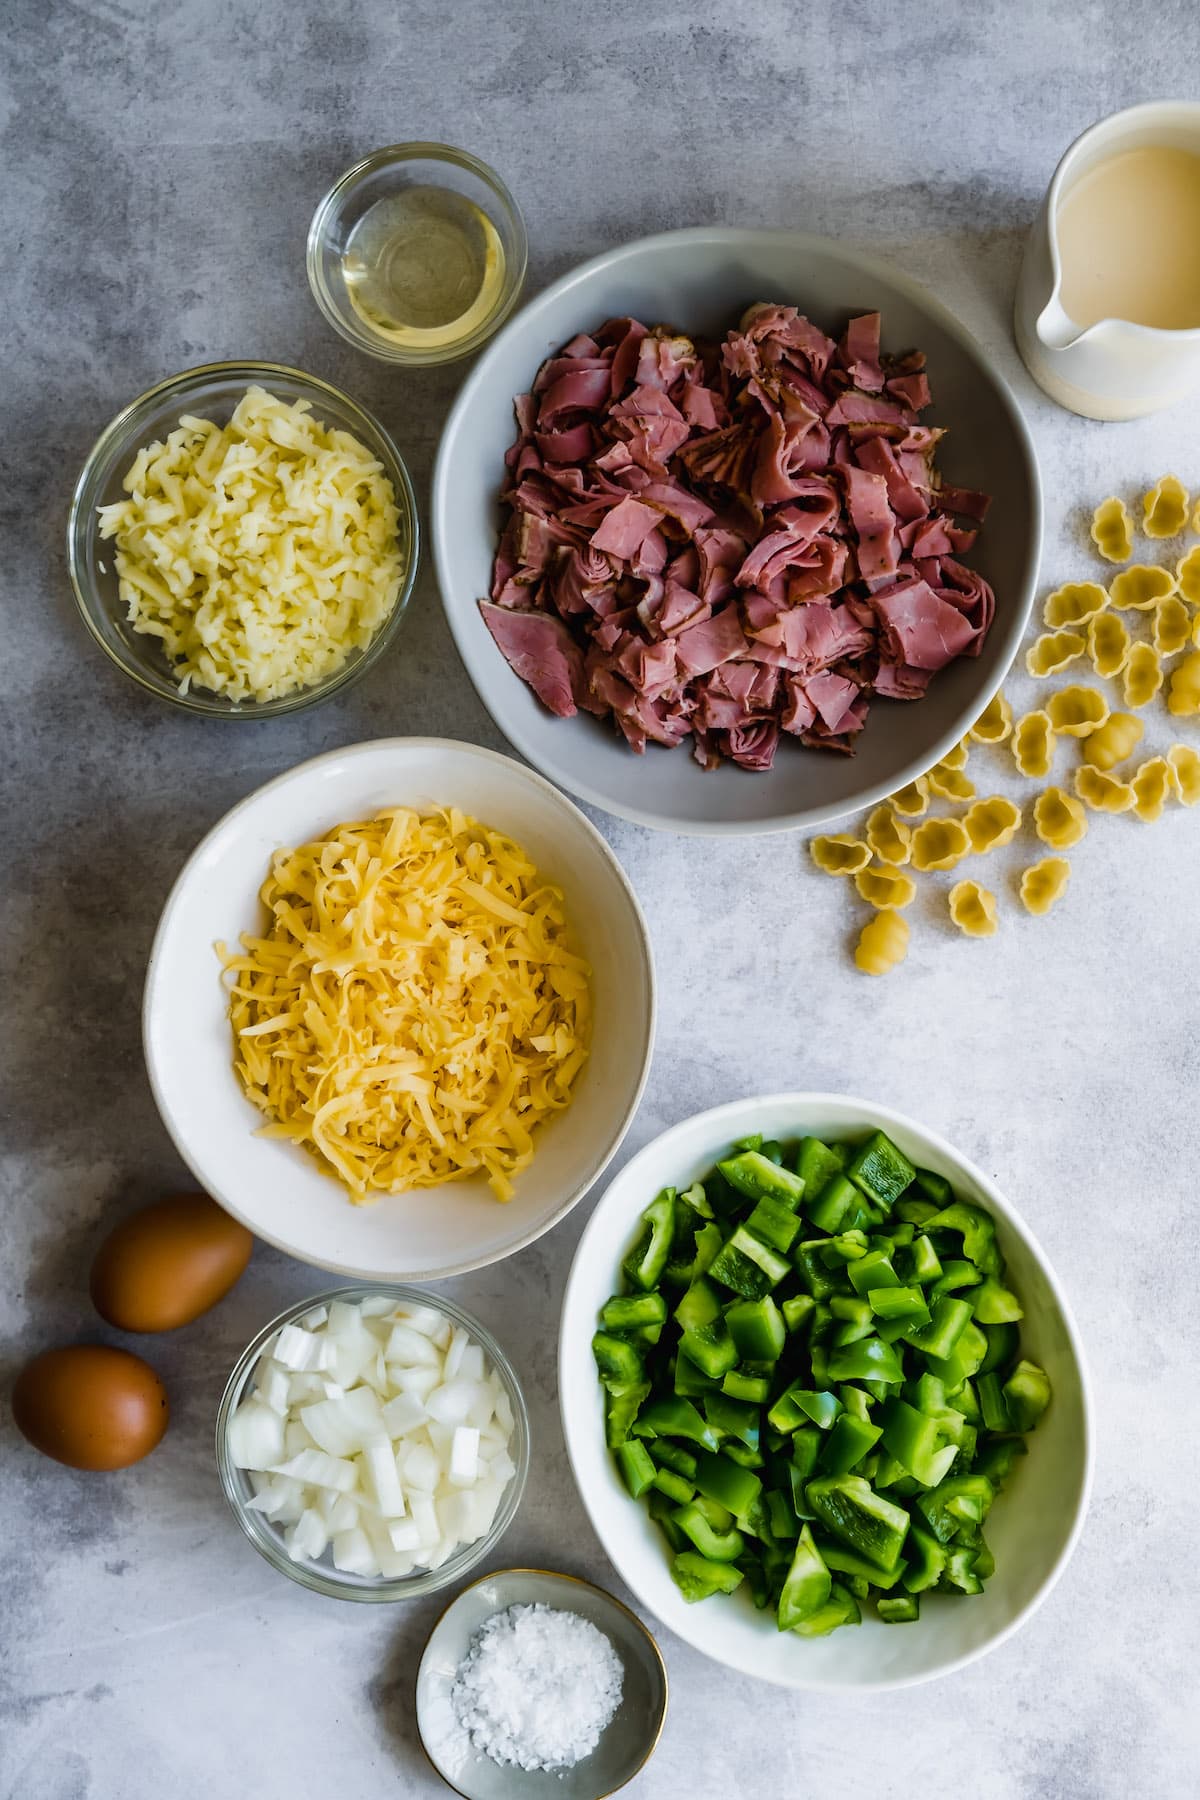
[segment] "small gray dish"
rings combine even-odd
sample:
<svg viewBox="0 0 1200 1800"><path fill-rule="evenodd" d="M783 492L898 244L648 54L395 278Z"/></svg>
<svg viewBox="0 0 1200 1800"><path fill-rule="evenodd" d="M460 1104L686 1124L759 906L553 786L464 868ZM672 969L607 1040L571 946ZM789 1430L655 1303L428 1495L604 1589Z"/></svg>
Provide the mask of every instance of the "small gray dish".
<svg viewBox="0 0 1200 1800"><path fill-rule="evenodd" d="M541 1570L514 1568L489 1573L463 1590L445 1610L431 1632L416 1675L416 1719L422 1744L434 1769L463 1800L525 1800L540 1792L567 1800L604 1800L631 1781L644 1767L657 1746L667 1711L668 1683L664 1659L652 1635L632 1611L602 1589L573 1576ZM575 1613L587 1619L608 1637L623 1667L622 1703L592 1753L571 1768L560 1771L529 1771L495 1762L475 1750L453 1713L449 1696L457 1670L486 1619L515 1605L538 1604Z"/></svg>

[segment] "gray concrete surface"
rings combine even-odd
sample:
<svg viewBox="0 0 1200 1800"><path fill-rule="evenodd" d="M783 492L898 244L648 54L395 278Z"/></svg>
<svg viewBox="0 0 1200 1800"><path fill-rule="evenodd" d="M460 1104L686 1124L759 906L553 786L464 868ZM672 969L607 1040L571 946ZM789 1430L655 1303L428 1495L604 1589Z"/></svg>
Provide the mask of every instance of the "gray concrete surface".
<svg viewBox="0 0 1200 1800"><path fill-rule="evenodd" d="M231 729L161 711L111 671L75 621L61 546L69 486L94 435L132 393L186 364L232 355L288 360L343 383L385 418L423 492L457 373L394 374L350 352L321 323L303 280L304 231L316 198L353 156L399 137L448 138L494 160L522 201L532 242L531 289L600 248L656 228L709 221L804 225L879 250L928 282L986 344L1015 385L1036 433L1048 498L1047 584L1087 568L1082 508L1171 468L1200 484L1194 408L1130 426L1094 426L1058 413L1030 387L1010 345L1008 315L1023 232L1060 151L1092 118L1136 99L1197 92L1200 61L1187 5L895 4L576 6L363 0L354 5L9 0L0 73L3 609L0 698L3 1157L0 1163L0 1374L43 1345L100 1333L86 1303L86 1266L109 1220L183 1176L150 1099L139 1050L138 995L156 913L187 850L230 803L306 754L377 735L414 731L501 743L455 660L428 564L394 653L351 695L296 721ZM635 1790L646 1800L821 1794L825 1799L1138 1800L1200 1793L1195 1546L1197 1444L1195 904L1200 818L1177 810L1155 827L1101 819L1077 852L1070 900L1047 922L1020 917L1009 884L1030 842L998 864L1004 931L987 945L958 940L924 897L906 970L870 986L851 968L852 898L812 871L796 837L706 847L598 819L639 887L655 935L662 995L659 1055L626 1155L671 1121L734 1094L805 1084L857 1090L914 1112L964 1146L1025 1210L1066 1282L1089 1346L1098 1399L1098 1477L1089 1528L1059 1591L1014 1642L953 1681L863 1703L787 1697L721 1671L664 1634L673 1703L659 1754ZM252 1555L223 1507L209 1446L212 1413L230 1362L264 1317L320 1278L264 1249L233 1296L198 1326L153 1347L176 1413L162 1450L129 1474L89 1479L41 1460L0 1422L0 1796L8 1800L230 1800L444 1792L420 1756L410 1712L415 1659L440 1603L351 1609L292 1588ZM502 1555L613 1580L574 1493L556 1418L556 1305L588 1203L556 1232L508 1263L453 1284L509 1345L532 1402L536 1449L528 1495ZM1148 735L1170 740L1159 708Z"/></svg>

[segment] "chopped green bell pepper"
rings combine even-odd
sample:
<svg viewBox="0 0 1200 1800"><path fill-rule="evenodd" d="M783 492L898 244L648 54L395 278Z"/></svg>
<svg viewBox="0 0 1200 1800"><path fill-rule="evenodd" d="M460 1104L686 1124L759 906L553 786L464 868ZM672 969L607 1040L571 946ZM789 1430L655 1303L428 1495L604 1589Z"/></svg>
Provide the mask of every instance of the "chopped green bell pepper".
<svg viewBox="0 0 1200 1800"><path fill-rule="evenodd" d="M708 1272L710 1277L747 1299L758 1299L790 1273L790 1264L748 1231L744 1225L736 1228L710 1266Z"/></svg>
<svg viewBox="0 0 1200 1800"><path fill-rule="evenodd" d="M914 1165L882 1131L877 1131L858 1150L847 1167L847 1176L873 1204L887 1213L913 1181L916 1173Z"/></svg>
<svg viewBox="0 0 1200 1800"><path fill-rule="evenodd" d="M592 1339L593 1353L601 1381L611 1393L618 1393L645 1384L645 1371L642 1357L631 1342L606 1332L597 1332Z"/></svg>
<svg viewBox="0 0 1200 1800"><path fill-rule="evenodd" d="M823 1474L842 1475L856 1467L875 1445L882 1435L881 1426L849 1412L843 1412L835 1421L829 1431L820 1459L820 1467Z"/></svg>
<svg viewBox="0 0 1200 1800"><path fill-rule="evenodd" d="M919 1167L914 1170L913 1180L915 1185L926 1198L940 1207L948 1206L953 1197L952 1185L947 1178L933 1171Z"/></svg>
<svg viewBox="0 0 1200 1800"><path fill-rule="evenodd" d="M974 1547L963 1545L951 1547L941 1582L942 1587L954 1587L965 1595L973 1595L982 1592L982 1583L975 1569L977 1553Z"/></svg>
<svg viewBox="0 0 1200 1800"><path fill-rule="evenodd" d="M799 1144L796 1156L796 1173L804 1181L806 1196L815 1196L826 1183L844 1169L847 1158L841 1146L831 1147L817 1137L805 1136Z"/></svg>
<svg viewBox="0 0 1200 1800"><path fill-rule="evenodd" d="M677 1506L682 1506L691 1500L695 1492L694 1483L671 1468L658 1467L651 1485Z"/></svg>
<svg viewBox="0 0 1200 1800"><path fill-rule="evenodd" d="M988 1276L972 1293L973 1312L976 1322L984 1326L992 1326L1016 1323L1024 1316L1023 1309L1015 1295L993 1276Z"/></svg>
<svg viewBox="0 0 1200 1800"><path fill-rule="evenodd" d="M1014 1429L1023 1433L1035 1429L1049 1405L1051 1392L1049 1380L1044 1370L1032 1362L1021 1359L1003 1385L1003 1393Z"/></svg>
<svg viewBox="0 0 1200 1800"><path fill-rule="evenodd" d="M741 1467L725 1455L710 1452L697 1454L696 1487L702 1495L724 1507L739 1520L747 1514L762 1491L762 1481L753 1471Z"/></svg>
<svg viewBox="0 0 1200 1800"><path fill-rule="evenodd" d="M672 1515L673 1521L700 1554L712 1562L723 1563L735 1562L745 1549L745 1539L742 1533L732 1525L723 1531L714 1528L702 1509L694 1503L679 1507Z"/></svg>
<svg viewBox="0 0 1200 1800"><path fill-rule="evenodd" d="M643 1443L637 1439L631 1438L616 1447L614 1453L622 1476L629 1491L634 1498L638 1498L653 1485L657 1471L653 1462Z"/></svg>
<svg viewBox="0 0 1200 1800"><path fill-rule="evenodd" d="M950 1356L971 1320L971 1306L966 1302L946 1295L934 1301L929 1325L915 1326L906 1334L906 1341L929 1357L944 1360Z"/></svg>
<svg viewBox="0 0 1200 1800"><path fill-rule="evenodd" d="M766 1157L759 1150L744 1150L734 1157L718 1162L718 1168L726 1180L743 1194L754 1200L769 1198L781 1201L792 1210L801 1203L805 1190L804 1181L797 1175Z"/></svg>
<svg viewBox="0 0 1200 1800"><path fill-rule="evenodd" d="M733 1593L743 1580L743 1571L730 1563L714 1562L694 1551L683 1551L675 1556L671 1565L671 1573L685 1600L691 1603L704 1599L718 1592Z"/></svg>
<svg viewBox="0 0 1200 1800"><path fill-rule="evenodd" d="M758 1406L745 1403L718 1391L706 1396L703 1401L704 1414L711 1426L725 1436L735 1438L748 1447L757 1450L760 1436L760 1410Z"/></svg>
<svg viewBox="0 0 1200 1800"><path fill-rule="evenodd" d="M857 1216L861 1202L859 1190L840 1171L830 1177L804 1209L818 1230L833 1233Z"/></svg>
<svg viewBox="0 0 1200 1800"><path fill-rule="evenodd" d="M778 1625L780 1630L793 1630L804 1620L812 1617L829 1601L832 1586L830 1574L815 1544L811 1528L806 1524L800 1533L778 1603Z"/></svg>
<svg viewBox="0 0 1200 1800"><path fill-rule="evenodd" d="M911 1326L914 1321L929 1321L931 1316L920 1287L887 1286L868 1289L867 1299L872 1312L884 1321L903 1321Z"/></svg>
<svg viewBox="0 0 1200 1800"><path fill-rule="evenodd" d="M761 1242L782 1253L787 1253L802 1228L802 1221L784 1202L768 1198L758 1201L746 1222L746 1229Z"/></svg>
<svg viewBox="0 0 1200 1800"><path fill-rule="evenodd" d="M854 1596L844 1584L835 1582L831 1586L830 1597L826 1604L800 1620L792 1629L798 1635L804 1637L815 1637L824 1636L844 1625L861 1623L861 1610Z"/></svg>
<svg viewBox="0 0 1200 1800"><path fill-rule="evenodd" d="M733 1369L725 1375L721 1384L721 1391L731 1398L760 1406L766 1405L770 1394L770 1379L764 1375L752 1375L740 1369Z"/></svg>
<svg viewBox="0 0 1200 1800"><path fill-rule="evenodd" d="M859 1555L887 1573L898 1564L910 1518L904 1509L874 1492L866 1481L854 1474L820 1478L807 1483L806 1497L824 1526Z"/></svg>
<svg viewBox="0 0 1200 1800"><path fill-rule="evenodd" d="M785 1346L787 1335L785 1317L769 1294L759 1299L735 1302L726 1309L725 1322L741 1359L771 1364L777 1361Z"/></svg>
<svg viewBox="0 0 1200 1800"><path fill-rule="evenodd" d="M609 1448L615 1449L627 1440L642 1405L650 1393L650 1384L644 1382L623 1388L620 1393L609 1392L606 1410L606 1442Z"/></svg>
<svg viewBox="0 0 1200 1800"><path fill-rule="evenodd" d="M979 1474L948 1476L935 1488L918 1496L916 1506L934 1537L942 1545L949 1544L963 1524L982 1524L994 1498L995 1490L990 1480Z"/></svg>
<svg viewBox="0 0 1200 1800"><path fill-rule="evenodd" d="M881 1251L875 1250L849 1265L848 1272L850 1282L856 1293L865 1298L872 1290L880 1290L886 1287L896 1288L901 1285L889 1257Z"/></svg>
<svg viewBox="0 0 1200 1800"><path fill-rule="evenodd" d="M698 1181L677 1194L677 1199L688 1206L705 1220L713 1220L713 1208L708 1200L704 1185Z"/></svg>
<svg viewBox="0 0 1200 1800"><path fill-rule="evenodd" d="M978 1371L981 1375L1000 1369L1013 1360L1019 1347L1020 1334L1017 1324L985 1325L981 1327L986 1339L987 1349Z"/></svg>
<svg viewBox="0 0 1200 1800"><path fill-rule="evenodd" d="M884 1448L918 1481L930 1488L936 1487L948 1473L958 1453L955 1443L946 1444L938 1419L919 1412L898 1397L883 1402L879 1414Z"/></svg>
<svg viewBox="0 0 1200 1800"><path fill-rule="evenodd" d="M675 1189L667 1188L660 1193L641 1216L646 1228L640 1242L625 1260L623 1269L631 1284L647 1291L656 1287L661 1279L670 1255L675 1229Z"/></svg>
<svg viewBox="0 0 1200 1800"><path fill-rule="evenodd" d="M934 1587L943 1575L948 1553L935 1536L913 1521L910 1526L906 1547L907 1566L902 1580L906 1591L916 1594Z"/></svg>
<svg viewBox="0 0 1200 1800"><path fill-rule="evenodd" d="M768 1411L768 1422L778 1430L788 1432L810 1422L827 1431L842 1410L842 1404L832 1392L806 1389L798 1381L791 1384Z"/></svg>
<svg viewBox="0 0 1200 1800"><path fill-rule="evenodd" d="M798 1294L788 1298L782 1302L781 1310L788 1335L793 1335L800 1331L810 1319L814 1311L816 1303L809 1294Z"/></svg>
<svg viewBox="0 0 1200 1800"><path fill-rule="evenodd" d="M709 1323L683 1330L680 1339L680 1349L710 1380L719 1382L727 1372L735 1367L739 1359L738 1350L724 1320L720 1316Z"/></svg>
<svg viewBox="0 0 1200 1800"><path fill-rule="evenodd" d="M882 1596L876 1601L876 1609L880 1620L885 1623L897 1623L918 1621L920 1614L919 1598L914 1594L901 1597Z"/></svg>
<svg viewBox="0 0 1200 1800"><path fill-rule="evenodd" d="M696 1457L680 1445L674 1444L670 1440L655 1438L646 1444L653 1461L661 1468L666 1468L674 1471L689 1481L694 1483L696 1471Z"/></svg>
<svg viewBox="0 0 1200 1800"><path fill-rule="evenodd" d="M674 1317L682 1332L711 1323L721 1315L721 1303L716 1290L705 1276L701 1275L693 1281L675 1308Z"/></svg>
<svg viewBox="0 0 1200 1800"><path fill-rule="evenodd" d="M877 1337L867 1337L847 1346L832 1349L828 1359L829 1378L835 1382L869 1380L891 1384L903 1381L903 1370L894 1349Z"/></svg>
<svg viewBox="0 0 1200 1800"><path fill-rule="evenodd" d="M690 1400L676 1397L654 1400L643 1409L638 1422L648 1436L680 1437L697 1443L707 1450L716 1452L719 1441L711 1426L707 1424Z"/></svg>
<svg viewBox="0 0 1200 1800"><path fill-rule="evenodd" d="M1004 1434L1013 1428L1006 1400L998 1376L994 1371L978 1374L976 1388L983 1424L987 1430Z"/></svg>
<svg viewBox="0 0 1200 1800"><path fill-rule="evenodd" d="M982 1209L967 1202L954 1201L925 1222L926 1231L945 1230L960 1233L963 1241L963 1256L985 1274L998 1274L1001 1268L999 1253L996 1247L994 1221Z"/></svg>
<svg viewBox="0 0 1200 1800"><path fill-rule="evenodd" d="M601 1322L607 1332L617 1333L663 1324L667 1317L667 1306L665 1298L660 1292L621 1296L612 1296L601 1310Z"/></svg>

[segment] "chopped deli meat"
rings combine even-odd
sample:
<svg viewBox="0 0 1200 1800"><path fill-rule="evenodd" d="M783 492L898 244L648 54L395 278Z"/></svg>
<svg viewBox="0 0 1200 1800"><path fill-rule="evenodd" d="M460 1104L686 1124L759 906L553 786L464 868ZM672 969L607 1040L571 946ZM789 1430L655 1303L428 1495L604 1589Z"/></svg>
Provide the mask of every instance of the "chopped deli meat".
<svg viewBox="0 0 1200 1800"><path fill-rule="evenodd" d="M873 699L920 700L935 673L960 656L978 655L994 614L994 596L985 579L963 563L988 507L987 495L942 484L933 458L942 432L918 419L931 400L922 353L882 354L878 313L853 318L836 341L788 305L759 304L717 346L620 318L572 340L542 366L530 392L515 400L518 435L506 456L508 514L481 614L505 658L551 712L567 718L581 709L611 720L633 750L691 740L696 761L710 769L727 759L747 770L770 769L782 734L807 746L850 751Z"/></svg>

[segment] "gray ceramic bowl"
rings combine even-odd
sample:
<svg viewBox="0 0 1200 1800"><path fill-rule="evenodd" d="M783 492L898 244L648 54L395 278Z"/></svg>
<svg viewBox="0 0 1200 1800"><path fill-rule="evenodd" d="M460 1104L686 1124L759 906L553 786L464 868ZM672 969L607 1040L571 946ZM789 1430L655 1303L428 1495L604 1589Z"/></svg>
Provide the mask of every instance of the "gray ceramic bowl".
<svg viewBox="0 0 1200 1800"><path fill-rule="evenodd" d="M585 801L645 825L690 833L727 834L815 827L876 802L930 767L963 735L1003 681L1024 634L1036 580L1042 527L1039 477L1032 440L1006 384L965 328L922 286L877 259L807 233L698 227L660 235L610 250L555 282L520 312L492 342L465 383L445 428L436 468L432 510L433 540L444 607L462 659L481 698L508 739L536 768ZM885 351L925 350L934 400L928 419L950 431L938 460L946 481L987 491L994 497L986 527L970 559L997 591L997 615L981 656L952 664L919 704L878 703L854 757L782 747L769 774L750 775L729 765L705 775L684 746L634 756L606 723L584 715L565 721L552 716L505 663L478 611L478 599L489 592L505 452L514 435L512 397L529 387L540 363L554 347L618 314L720 337L748 305L760 299L794 304L824 326L839 329L853 313L881 310Z"/></svg>
<svg viewBox="0 0 1200 1800"><path fill-rule="evenodd" d="M634 1613L608 1593L579 1578L548 1571L514 1568L487 1575L462 1591L441 1616L431 1634L417 1671L416 1718L422 1743L433 1767L464 1800L528 1800L539 1793L565 1800L604 1800L631 1781L642 1769L658 1744L667 1709L668 1685L665 1664L655 1640ZM564 1772L530 1771L497 1763L474 1751L453 1714L449 1696L456 1671L485 1620L515 1604L540 1604L581 1614L607 1636L623 1666L624 1683L621 1704L592 1754Z"/></svg>

